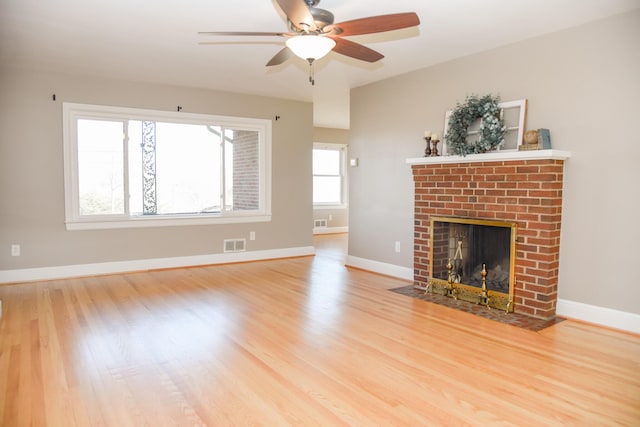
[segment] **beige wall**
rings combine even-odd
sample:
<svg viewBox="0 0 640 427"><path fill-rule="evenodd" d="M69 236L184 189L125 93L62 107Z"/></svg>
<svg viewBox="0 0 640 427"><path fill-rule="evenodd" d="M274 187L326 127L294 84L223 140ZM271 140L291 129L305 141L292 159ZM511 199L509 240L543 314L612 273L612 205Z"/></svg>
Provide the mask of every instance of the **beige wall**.
<svg viewBox="0 0 640 427"><path fill-rule="evenodd" d="M504 101L527 98L529 102L527 121L529 129L550 128L553 148L570 151L573 156L566 162L559 288L559 297L566 300L633 313L640 313L640 287L636 283L640 236L638 221L640 209L640 139L637 127L640 109L640 10L457 60L351 90L351 156L360 158L360 167L351 170L349 256L410 268L413 261L413 185L410 168L404 159L421 156L424 148L423 130L442 133L445 110L451 109L468 94L498 93ZM401 253L394 253L394 241L401 241Z"/></svg>
<svg viewBox="0 0 640 427"><path fill-rule="evenodd" d="M322 127L314 127L313 132L313 136L314 142L323 142L339 144L349 144L349 130L343 129L330 128Z"/></svg>
<svg viewBox="0 0 640 427"><path fill-rule="evenodd" d="M308 103L179 87L165 86L6 68L6 63L0 71L0 271L55 266L214 254L222 252L224 238L247 238L247 251L308 247L312 246L311 154L313 130L312 104ZM265 223L80 231L66 231L64 223L62 101L175 111L179 104L188 112L272 119L278 114L281 119L272 123L273 146L272 187L272 221ZM10 246L18 242L22 248L22 257L10 257ZM249 231L256 231L256 241L249 241ZM58 101L51 101L55 92Z"/></svg>

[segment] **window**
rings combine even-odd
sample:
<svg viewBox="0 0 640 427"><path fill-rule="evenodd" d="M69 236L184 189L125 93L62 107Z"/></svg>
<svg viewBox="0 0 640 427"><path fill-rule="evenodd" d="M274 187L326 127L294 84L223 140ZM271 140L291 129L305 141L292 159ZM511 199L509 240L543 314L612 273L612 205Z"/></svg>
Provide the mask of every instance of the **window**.
<svg viewBox="0 0 640 427"><path fill-rule="evenodd" d="M266 221L270 220L270 144L271 128L268 120L234 118L197 114L179 113L65 103L63 107L65 160L65 200L67 229L78 229Z"/></svg>
<svg viewBox="0 0 640 427"><path fill-rule="evenodd" d="M347 183L346 184L345 173L346 145L334 144L327 144L315 143L313 151L313 202L315 206L341 206L346 205Z"/></svg>

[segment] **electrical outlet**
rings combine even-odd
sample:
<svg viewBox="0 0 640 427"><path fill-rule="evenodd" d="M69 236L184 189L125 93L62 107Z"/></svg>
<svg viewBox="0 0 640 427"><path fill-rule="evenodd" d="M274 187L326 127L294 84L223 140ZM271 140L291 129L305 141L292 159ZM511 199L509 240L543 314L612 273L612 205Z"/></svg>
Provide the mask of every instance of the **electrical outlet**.
<svg viewBox="0 0 640 427"><path fill-rule="evenodd" d="M11 256L18 257L16 256L20 256L21 252L21 248L19 244L12 244L11 247Z"/></svg>
<svg viewBox="0 0 640 427"><path fill-rule="evenodd" d="M253 241L256 239L255 231L251 231L249 237L250 240Z"/></svg>
<svg viewBox="0 0 640 427"><path fill-rule="evenodd" d="M400 252L400 243L401 242L397 241L395 243L395 252L398 253Z"/></svg>
<svg viewBox="0 0 640 427"><path fill-rule="evenodd" d="M329 221L333 220L333 218L332 214L329 214L328 219Z"/></svg>

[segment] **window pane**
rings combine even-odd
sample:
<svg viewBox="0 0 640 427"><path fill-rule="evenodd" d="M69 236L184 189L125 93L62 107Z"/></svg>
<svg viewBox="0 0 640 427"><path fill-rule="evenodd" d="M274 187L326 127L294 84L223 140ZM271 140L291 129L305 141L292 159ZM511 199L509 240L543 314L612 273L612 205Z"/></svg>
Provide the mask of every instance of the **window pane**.
<svg viewBox="0 0 640 427"><path fill-rule="evenodd" d="M341 181L340 177L327 177L315 176L313 179L313 203L328 203L341 204Z"/></svg>
<svg viewBox="0 0 640 427"><path fill-rule="evenodd" d="M129 171L128 175L129 183L129 208L132 215L143 215L143 177L142 134L142 121L129 120L128 123L128 135L129 139L128 148L128 155Z"/></svg>
<svg viewBox="0 0 640 427"><path fill-rule="evenodd" d="M233 210L234 198L234 194L233 190L234 182L233 178L234 150L235 145L233 140L234 134L233 130L225 129L224 134L225 138L224 139L224 191L225 195L224 200L224 210L227 211Z"/></svg>
<svg viewBox="0 0 640 427"><path fill-rule="evenodd" d="M220 128L201 125L156 122L156 174L157 214L172 214L220 211L220 181L221 177L220 160Z"/></svg>
<svg viewBox="0 0 640 427"><path fill-rule="evenodd" d="M340 151L335 150L313 149L313 175L340 175Z"/></svg>
<svg viewBox="0 0 640 427"><path fill-rule="evenodd" d="M124 149L123 138L123 122L115 121L78 119L77 124L79 207L79 215L95 215L118 214L124 213L124 187L123 168L124 162L123 153Z"/></svg>
<svg viewBox="0 0 640 427"><path fill-rule="evenodd" d="M226 190L227 194L226 198L226 205L227 209L236 211L249 210L258 210L260 207L260 188L259 181L260 177L259 162L259 132L255 131L237 130L228 130L226 134L228 143L233 146L225 152L227 156L232 153L231 159L228 159L225 165L227 174Z"/></svg>

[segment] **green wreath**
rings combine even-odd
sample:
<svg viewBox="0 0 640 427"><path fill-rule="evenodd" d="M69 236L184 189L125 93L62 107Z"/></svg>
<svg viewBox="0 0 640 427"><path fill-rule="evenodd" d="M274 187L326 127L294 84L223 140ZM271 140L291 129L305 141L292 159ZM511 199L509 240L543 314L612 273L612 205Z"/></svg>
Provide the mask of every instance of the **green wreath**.
<svg viewBox="0 0 640 427"><path fill-rule="evenodd" d="M467 97L464 104L457 103L448 121L448 130L445 136L449 150L455 154L464 156L468 154L489 152L503 144L507 129L500 117L499 97L488 95L481 97L472 95ZM467 142L469 125L480 118L479 138L473 142Z"/></svg>

